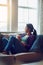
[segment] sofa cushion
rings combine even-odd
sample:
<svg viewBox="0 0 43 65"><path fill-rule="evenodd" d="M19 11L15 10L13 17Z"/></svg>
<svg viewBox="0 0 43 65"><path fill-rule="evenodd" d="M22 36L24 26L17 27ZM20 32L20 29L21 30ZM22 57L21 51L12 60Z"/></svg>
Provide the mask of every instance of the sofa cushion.
<svg viewBox="0 0 43 65"><path fill-rule="evenodd" d="M27 63L37 61L43 59L43 54L34 52L29 52L27 53L22 53L16 54L14 55L16 59L16 61L24 62L26 62L24 63L29 62Z"/></svg>
<svg viewBox="0 0 43 65"><path fill-rule="evenodd" d="M29 51L36 52L43 52L43 35L39 35L38 37L37 35L37 38L32 46Z"/></svg>

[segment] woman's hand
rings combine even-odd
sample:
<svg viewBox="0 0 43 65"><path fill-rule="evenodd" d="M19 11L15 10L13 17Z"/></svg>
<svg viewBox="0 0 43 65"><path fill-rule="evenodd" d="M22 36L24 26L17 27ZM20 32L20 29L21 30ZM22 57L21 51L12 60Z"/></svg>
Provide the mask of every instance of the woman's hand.
<svg viewBox="0 0 43 65"><path fill-rule="evenodd" d="M26 46L28 45L24 42L22 41L20 42L24 45L22 46Z"/></svg>

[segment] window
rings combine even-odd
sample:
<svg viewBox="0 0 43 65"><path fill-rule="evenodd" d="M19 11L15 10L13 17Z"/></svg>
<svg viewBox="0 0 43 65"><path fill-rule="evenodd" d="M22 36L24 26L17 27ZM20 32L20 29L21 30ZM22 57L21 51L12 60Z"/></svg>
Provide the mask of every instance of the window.
<svg viewBox="0 0 43 65"><path fill-rule="evenodd" d="M37 24L38 18L37 20L38 16L38 8L37 10L38 6L38 0L18 0L18 31L21 31L19 32L24 31L25 25L28 23L32 23L34 26L37 31Z"/></svg>
<svg viewBox="0 0 43 65"><path fill-rule="evenodd" d="M0 0L0 4L7 4L7 0Z"/></svg>
<svg viewBox="0 0 43 65"><path fill-rule="evenodd" d="M8 15L8 5L7 1L9 0L0 0L0 32L8 31L7 30L7 23L8 17L7 19Z"/></svg>
<svg viewBox="0 0 43 65"><path fill-rule="evenodd" d="M10 12L11 14L10 10L9 5L10 7L10 1L12 0L0 0L0 32L9 32L10 31L10 27L8 30L10 18Z"/></svg>

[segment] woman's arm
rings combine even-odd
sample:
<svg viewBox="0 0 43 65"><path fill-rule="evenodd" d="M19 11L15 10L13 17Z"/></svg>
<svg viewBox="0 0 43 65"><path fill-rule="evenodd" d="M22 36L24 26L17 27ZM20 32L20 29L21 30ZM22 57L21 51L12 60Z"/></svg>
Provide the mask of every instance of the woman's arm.
<svg viewBox="0 0 43 65"><path fill-rule="evenodd" d="M21 42L24 46L28 46L27 45L25 42L21 41Z"/></svg>

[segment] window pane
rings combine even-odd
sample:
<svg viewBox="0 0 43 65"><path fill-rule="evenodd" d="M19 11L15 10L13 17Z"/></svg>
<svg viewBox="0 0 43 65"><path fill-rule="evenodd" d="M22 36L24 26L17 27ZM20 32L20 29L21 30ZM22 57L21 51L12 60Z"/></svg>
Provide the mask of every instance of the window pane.
<svg viewBox="0 0 43 65"><path fill-rule="evenodd" d="M7 1L9 0L0 0L0 4L7 4Z"/></svg>
<svg viewBox="0 0 43 65"><path fill-rule="evenodd" d="M8 9L7 5L6 7L2 6L0 6L0 21L6 21L7 19Z"/></svg>
<svg viewBox="0 0 43 65"><path fill-rule="evenodd" d="M34 26L37 31L37 17L38 19L37 15L37 13L38 15L37 10L31 9L26 9L18 8L18 31L24 31L25 25L28 23L32 23Z"/></svg>
<svg viewBox="0 0 43 65"><path fill-rule="evenodd" d="M21 32L22 31L23 32L25 28L25 23L23 23L19 22L18 31Z"/></svg>
<svg viewBox="0 0 43 65"><path fill-rule="evenodd" d="M8 13L8 9L6 5L6 7L2 6L0 6L0 31L6 31L7 29L7 21Z"/></svg>
<svg viewBox="0 0 43 65"><path fill-rule="evenodd" d="M28 22L28 9L26 9L18 8L18 31L24 31L24 28L25 26Z"/></svg>
<svg viewBox="0 0 43 65"><path fill-rule="evenodd" d="M27 6L27 0L18 0L18 6Z"/></svg>
<svg viewBox="0 0 43 65"><path fill-rule="evenodd" d="M18 6L25 6L34 8L38 8L37 7L38 0L18 0Z"/></svg>
<svg viewBox="0 0 43 65"><path fill-rule="evenodd" d="M30 7L37 8L38 0L28 0L28 6Z"/></svg>
<svg viewBox="0 0 43 65"><path fill-rule="evenodd" d="M4 23L0 23L0 32L7 32L7 25L5 21Z"/></svg>
<svg viewBox="0 0 43 65"><path fill-rule="evenodd" d="M38 15L37 10L34 10L30 9L28 10L29 12L29 23L32 23L34 26L36 30L37 28L37 17L38 19L37 13Z"/></svg>
<svg viewBox="0 0 43 65"><path fill-rule="evenodd" d="M37 9L24 8L18 8L18 30L20 31L24 31L25 25L28 23L32 23L34 26L36 30L37 28L37 24L38 18L37 20L38 16L37 18L38 13L37 10L38 4L38 0L18 0L18 6L22 6L27 7L35 8Z"/></svg>

